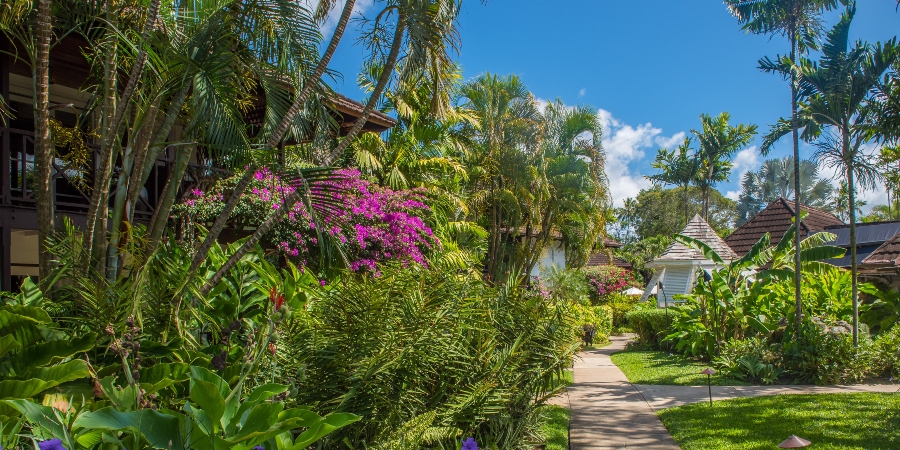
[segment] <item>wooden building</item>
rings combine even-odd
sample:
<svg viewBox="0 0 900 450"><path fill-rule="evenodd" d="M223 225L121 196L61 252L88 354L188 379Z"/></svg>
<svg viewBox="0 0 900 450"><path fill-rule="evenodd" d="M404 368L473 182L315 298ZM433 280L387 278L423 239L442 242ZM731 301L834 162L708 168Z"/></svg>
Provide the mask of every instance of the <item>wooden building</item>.
<svg viewBox="0 0 900 450"><path fill-rule="evenodd" d="M13 117L2 121L0 129L0 290L14 290L21 277L38 275L38 222L31 179L34 169L34 133L32 71L28 65L9 56L7 52L16 53L13 44L0 38L0 92ZM83 87L91 84L89 65L81 49L88 44L76 37L68 37L52 47L50 61L50 90L51 117L67 127L75 127L89 99ZM91 197L83 187L91 184L92 172L80 173L64 165L62 159L55 158L51 172L54 207L57 217L68 216L78 227L84 224ZM140 223L150 219L167 179L175 155L170 147L160 155L147 182L142 189L134 220ZM345 134L353 125L362 112L363 104L336 94L329 102L332 116L338 124L338 133ZM221 176L229 173L199 160L195 154L182 182L182 193L203 177L218 172ZM364 131L380 133L394 126L397 121L384 113L374 112L368 119ZM90 166L97 170L99 159L99 144L87 143L93 151ZM246 120L252 124L262 105L249 112ZM66 149L58 149L57 154L65 154Z"/></svg>

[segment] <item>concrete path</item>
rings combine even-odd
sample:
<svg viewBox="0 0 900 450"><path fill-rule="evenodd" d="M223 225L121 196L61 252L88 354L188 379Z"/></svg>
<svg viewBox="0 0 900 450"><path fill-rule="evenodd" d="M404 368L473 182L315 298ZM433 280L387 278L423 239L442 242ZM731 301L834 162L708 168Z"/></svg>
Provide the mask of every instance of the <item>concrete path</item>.
<svg viewBox="0 0 900 450"><path fill-rule="evenodd" d="M610 345L600 349L580 353L574 363L574 383L563 396L552 402L568 408L572 411L570 425L570 450L628 449L677 450L678 446L654 411L671 407L706 401L709 395L707 386L635 385L629 383L623 372L610 361L610 354L624 349L631 336L612 336ZM900 392L900 385L803 386L799 385L782 386L712 386L713 401L742 397L791 394L821 393L884 392Z"/></svg>
<svg viewBox="0 0 900 450"><path fill-rule="evenodd" d="M629 383L622 371L611 362L609 355L623 349L630 338L613 336L611 345L600 349L581 353L574 363L574 382L567 392L568 406L572 412L570 427L570 450L628 449L675 450L679 448L654 411L644 399L640 391Z"/></svg>

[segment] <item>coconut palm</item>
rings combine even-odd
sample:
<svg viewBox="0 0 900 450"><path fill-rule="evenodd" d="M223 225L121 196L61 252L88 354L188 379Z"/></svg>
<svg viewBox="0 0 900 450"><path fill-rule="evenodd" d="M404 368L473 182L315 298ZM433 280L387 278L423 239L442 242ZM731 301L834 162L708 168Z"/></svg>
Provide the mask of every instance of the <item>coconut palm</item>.
<svg viewBox="0 0 900 450"><path fill-rule="evenodd" d="M823 12L837 8L839 2L844 4L846 0L724 0L729 10L748 33L786 36L791 44L788 58L791 63L796 63L799 57L811 49L817 48L817 39L823 28L820 17ZM797 85L795 73L789 71L782 73L790 79L791 97L791 116L790 123L793 147L794 169L794 204L802 205L799 168L799 143L797 113ZM801 316L801 280L799 276L795 278L796 329L799 334ZM801 275L800 234L796 233L795 238L794 272ZM795 213L794 223L800 223L801 208L797 207ZM770 147L762 146L760 152L767 156Z"/></svg>
<svg viewBox="0 0 900 450"><path fill-rule="evenodd" d="M854 344L858 344L858 301L856 231L857 204L856 193L857 187L872 188L881 176L871 154L862 146L872 138L869 132L873 88L877 85L881 77L899 57L896 39L873 45L859 41L850 46L849 29L856 11L855 2L842 15L841 19L827 35L821 60L817 62L804 59L791 67L798 81L801 96L806 100L800 104L799 120L804 129L803 138L817 142L816 160L842 171L846 176L851 259ZM790 131L790 125L783 118L764 141L771 142Z"/></svg>
<svg viewBox="0 0 900 450"><path fill-rule="evenodd" d="M793 169L795 165L792 157L766 160L756 172L747 172L742 181L738 206L739 210L739 217L737 225L741 225L762 210L765 206L779 198L794 198L793 193L795 186ZM834 188L828 180L820 178L818 174L818 166L814 161L804 160L800 162L800 175L801 197L805 199L806 205L825 210L831 210L831 199Z"/></svg>
<svg viewBox="0 0 900 450"><path fill-rule="evenodd" d="M714 117L705 114L701 115L701 130L690 130L698 143L697 158L699 162L699 167L695 177L695 185L700 188L703 198L703 214L705 219L709 221L709 192L717 184L728 179L731 172L731 159L739 151L750 143L757 132L757 125L740 124L736 126L729 125L730 113L724 112Z"/></svg>
<svg viewBox="0 0 900 450"><path fill-rule="evenodd" d="M700 167L700 160L691 147L691 138L685 138L684 142L674 150L659 149L655 159L650 166L663 172L646 177L656 183L669 184L677 186L683 189L684 197L683 203L684 211L684 223L686 224L689 219L688 215L689 203L688 193L690 185L694 182Z"/></svg>

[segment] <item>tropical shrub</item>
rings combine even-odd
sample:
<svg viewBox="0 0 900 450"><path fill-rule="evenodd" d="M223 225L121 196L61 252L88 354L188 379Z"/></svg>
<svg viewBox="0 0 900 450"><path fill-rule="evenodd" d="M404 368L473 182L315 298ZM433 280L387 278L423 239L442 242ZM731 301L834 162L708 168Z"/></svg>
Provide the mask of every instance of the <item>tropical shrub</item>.
<svg viewBox="0 0 900 450"><path fill-rule="evenodd" d="M613 331L613 326L612 311L607 305L594 306L590 306L579 304L572 304L572 311L576 324L582 327L586 325L593 325L595 328L594 342L599 343L603 343L608 341Z"/></svg>
<svg viewBox="0 0 900 450"><path fill-rule="evenodd" d="M616 294L629 287L640 287L641 283L636 277L634 273L626 269L610 265L608 266L596 266L586 267L583 269L584 275L587 279L590 290L592 301L594 302L607 299L611 295Z"/></svg>
<svg viewBox="0 0 900 450"><path fill-rule="evenodd" d="M713 360L719 371L730 377L755 383L772 384L776 382L783 371L780 369L781 363L781 350L780 345L769 343L766 339L758 337L752 337L742 340L731 340L722 344L719 355Z"/></svg>
<svg viewBox="0 0 900 450"><path fill-rule="evenodd" d="M650 346L658 349L666 333L670 322L670 317L665 309L657 308L641 308L630 311L625 314L625 319L629 326L636 335L639 343ZM670 312L676 308L668 308Z"/></svg>
<svg viewBox="0 0 900 450"><path fill-rule="evenodd" d="M900 327L893 327L890 330L879 335L875 338L873 344L872 371L875 376L889 377L893 379L900 379Z"/></svg>
<svg viewBox="0 0 900 450"><path fill-rule="evenodd" d="M540 415L538 407L564 387L563 374L579 344L579 326L568 301L556 301L520 287L514 278L498 289L490 287L477 278L412 266L404 270L397 264L381 267L382 278L348 275L326 287L321 297L311 301L309 310L283 338L284 350L279 352L283 374L299 374L290 380L297 385L297 403L317 405L323 412L353 413L364 418L328 437L326 443L353 448L376 448L397 438L396 431L415 428L422 434L405 437L417 441L424 437L433 448L458 448L458 437L473 436L481 447L493 448L517 448L536 441Z"/></svg>
<svg viewBox="0 0 900 450"><path fill-rule="evenodd" d="M279 249L282 254L304 266L319 266L323 248L334 252L333 258L338 259L337 252L346 255L349 269L356 271L376 271L376 263L389 260L398 261L405 265L412 263L427 264L426 253L441 245L425 222L431 214L430 209L425 203L424 190L403 190L397 191L370 183L356 169L342 169L335 172L336 176L318 181L309 188L313 200L296 203L285 219L278 223L264 238L266 245ZM266 169L260 169L255 175L247 194L242 195L230 222L235 229L255 228L290 195L296 190L292 183ZM211 223L224 209L224 199L229 195L243 174L239 174L218 182L207 192L194 190L184 202L174 208L176 217L198 224Z"/></svg>
<svg viewBox="0 0 900 450"><path fill-rule="evenodd" d="M612 319L613 331L618 334L629 331L627 322L625 315L629 312L636 309L653 309L657 308L656 302L640 302L640 297L631 295L625 295L618 293L607 296L606 300L601 302L604 305L609 307L612 312Z"/></svg>

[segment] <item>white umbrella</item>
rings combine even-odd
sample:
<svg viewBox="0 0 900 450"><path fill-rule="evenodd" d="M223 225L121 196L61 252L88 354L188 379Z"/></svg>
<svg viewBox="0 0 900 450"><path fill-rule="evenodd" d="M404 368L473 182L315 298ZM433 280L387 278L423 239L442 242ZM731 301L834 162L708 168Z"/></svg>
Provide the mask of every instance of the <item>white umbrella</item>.
<svg viewBox="0 0 900 450"><path fill-rule="evenodd" d="M638 288L632 287L630 287L630 288L622 292L622 294L627 295L643 295L644 291L644 290Z"/></svg>

